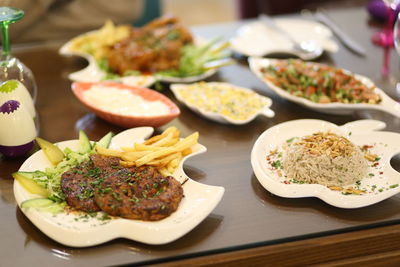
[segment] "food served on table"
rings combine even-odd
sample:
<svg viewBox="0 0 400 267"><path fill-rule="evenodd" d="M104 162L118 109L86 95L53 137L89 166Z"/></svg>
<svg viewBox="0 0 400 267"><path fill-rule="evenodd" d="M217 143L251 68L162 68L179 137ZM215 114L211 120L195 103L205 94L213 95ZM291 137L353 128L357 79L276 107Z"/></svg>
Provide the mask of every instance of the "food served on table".
<svg viewBox="0 0 400 267"><path fill-rule="evenodd" d="M179 22L175 17L166 16L155 20L142 27L138 28L130 26L114 26L111 22L107 22L102 29L82 35L72 40L69 49L79 53L86 53L91 55L95 58L100 69L107 72L105 79L115 78L123 76L139 75L144 74L156 74L165 76L180 77L187 77L200 75L209 70L229 63L231 61L218 61L229 56L224 50L228 45L228 43L222 43L217 39L201 45L195 44L194 39L190 31Z"/></svg>
<svg viewBox="0 0 400 267"><path fill-rule="evenodd" d="M145 165L158 167L157 168L159 172L165 175L172 175L184 156L188 155L192 152L191 147L196 144L197 144L199 135L198 132L196 132L183 139L180 139L180 131L175 127L169 127L161 134L153 137L147 140L142 144L136 143L131 147L122 147L122 150L109 149L102 147L97 147L97 152L103 155L119 157L121 160L121 165L128 167L134 166L139 167Z"/></svg>
<svg viewBox="0 0 400 267"><path fill-rule="evenodd" d="M115 26L111 20L107 20L102 28L98 30L87 33L80 36L74 39L71 43L70 49L73 51L85 53L92 55L98 61L102 60L106 57L109 47L118 42L128 37L130 33L131 26L127 25L123 25Z"/></svg>
<svg viewBox="0 0 400 267"><path fill-rule="evenodd" d="M271 151L267 156L267 162L270 166L279 176L284 178L283 182L286 184L320 184L326 186L332 190L341 191L346 194L364 194L367 190L364 188L360 188L360 181L369 176L375 176L370 172L370 168L379 166L379 157L368 150L373 146L365 145L361 147L357 146L344 136L328 131L326 132L318 132L301 137L294 137L286 141L282 148Z"/></svg>
<svg viewBox="0 0 400 267"><path fill-rule="evenodd" d="M340 126L323 120L307 119L302 119L282 123L269 128L261 134L254 144L251 154L251 163L255 174L258 180L265 189L277 196L291 198L316 197L331 205L342 208L360 208L380 202L400 192L400 174L391 168L390 161L400 150L398 142L400 134L392 132L381 131L385 126L384 122L373 120L362 120L350 122ZM360 158L360 149L363 158ZM365 162L367 167L365 172Z"/></svg>
<svg viewBox="0 0 400 267"><path fill-rule="evenodd" d="M176 18L172 17L164 17L151 22L141 28L133 28L130 33L129 37L115 44L109 49L107 57L109 67L115 72L121 75L130 70L137 70L143 72L148 72L152 73L165 70L179 68L180 52L184 46L193 43L193 38L189 30L180 24Z"/></svg>
<svg viewBox="0 0 400 267"><path fill-rule="evenodd" d="M137 94L132 93L132 90L124 90L119 87L113 86L110 84L94 84L90 89L82 91L84 100L106 111L117 114L129 116L160 116L170 114L170 107L161 100L156 100L150 101Z"/></svg>
<svg viewBox="0 0 400 267"><path fill-rule="evenodd" d="M99 117L111 123L127 128L139 126L151 126L158 127L169 122L180 115L180 110L168 97L154 90L112 82L103 82L93 83L82 82L73 84L72 89L76 97Z"/></svg>
<svg viewBox="0 0 400 267"><path fill-rule="evenodd" d="M288 178L296 180L300 182L321 184L327 186L346 186L354 183L362 179L367 175L368 165L363 153L360 148L355 145L345 137L331 132L318 132L311 135L305 136L300 139L289 144L284 154L282 162L286 174Z"/></svg>
<svg viewBox="0 0 400 267"><path fill-rule="evenodd" d="M171 176L180 163L183 157L191 153L191 147L197 143L198 133L193 134L181 140L179 130L174 127L170 127L161 134L153 137L141 144L136 143L131 147L123 147L121 151L107 148L112 138L112 134L107 135L99 141L95 143L90 142L86 135L81 130L79 139L81 147L76 151L66 148L63 152L55 145L38 138L38 142L45 154L54 166L45 170L38 170L34 172L16 172L12 176L19 181L27 191L43 196L22 202L21 208L27 208L32 207L56 213L66 210L75 211L93 212L102 211L109 215L132 219L138 219L146 221L160 220L168 216L177 209L183 196L183 190L181 184Z"/></svg>
<svg viewBox="0 0 400 267"><path fill-rule="evenodd" d="M295 96L301 97L317 103L332 103L336 102L345 103L356 103L377 104L381 102L381 96L375 92L375 85L368 86L355 76L347 71L326 65L294 59L288 60L275 60L273 64L261 68L262 77L271 82L276 86Z"/></svg>
<svg viewBox="0 0 400 267"><path fill-rule="evenodd" d="M196 111L201 111L200 113L206 116L209 114L221 116L235 122L248 121L260 113L264 109L266 109L273 103L269 98L262 96L251 90L235 86L228 83L216 82L212 82L208 83L204 82L200 82L187 85L179 84L174 84L170 87L178 99ZM274 115L273 111L268 109L270 118ZM213 118L212 116L208 116L209 118Z"/></svg>
<svg viewBox="0 0 400 267"><path fill-rule="evenodd" d="M66 198L68 205L78 210L89 212L103 211L110 215L131 219L150 220L150 221L159 220L168 216L176 210L183 196L183 190L181 184L171 176L164 177L153 167L148 166L134 167L123 167L120 163L120 159L116 157L104 156L95 154L90 156L90 160L83 163L62 174L61 181L61 188Z"/></svg>

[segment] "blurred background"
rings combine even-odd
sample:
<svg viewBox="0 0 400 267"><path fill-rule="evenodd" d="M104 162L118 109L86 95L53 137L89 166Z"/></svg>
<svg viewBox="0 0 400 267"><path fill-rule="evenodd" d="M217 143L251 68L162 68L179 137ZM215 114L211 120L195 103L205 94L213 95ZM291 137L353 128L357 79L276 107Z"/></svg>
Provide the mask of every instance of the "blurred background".
<svg viewBox="0 0 400 267"><path fill-rule="evenodd" d="M272 15L284 14L289 13L298 12L303 9L332 8L358 6L366 6L371 0L284 0L161 0L162 10L163 13L169 13L177 15L186 25L196 25L210 23L228 22L240 19L254 17L261 13L266 13Z"/></svg>
<svg viewBox="0 0 400 267"><path fill-rule="evenodd" d="M233 21L238 19L238 11L237 0L162 0L161 3L163 7L163 13L173 14L179 17L185 25L196 25L210 23L216 23Z"/></svg>
<svg viewBox="0 0 400 267"><path fill-rule="evenodd" d="M298 12L304 9L314 10L318 8L326 9L359 6L365 8L366 12L371 3L376 3L380 4L380 10L376 9L377 13L385 15L386 10L382 0L249 0L116 0L112 1L104 0L0 0L0 6L10 6L20 8L25 11L25 18L11 27L11 37L13 43L53 41L58 40L67 40L79 34L101 27L106 19L110 19L116 24L132 24L136 26L142 26L155 18L165 14L171 14L177 17L187 26L221 23L256 17L260 14L279 15Z"/></svg>

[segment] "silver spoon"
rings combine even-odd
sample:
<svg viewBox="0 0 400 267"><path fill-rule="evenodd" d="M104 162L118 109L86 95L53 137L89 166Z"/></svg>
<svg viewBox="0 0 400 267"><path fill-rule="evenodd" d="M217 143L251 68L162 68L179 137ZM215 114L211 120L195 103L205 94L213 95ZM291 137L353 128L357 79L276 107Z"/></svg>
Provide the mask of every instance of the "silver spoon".
<svg viewBox="0 0 400 267"><path fill-rule="evenodd" d="M304 60L309 60L317 58L323 53L323 49L314 42L310 41L303 41L299 42L295 39L287 32L276 24L275 21L265 14L262 14L257 18L271 28L285 36L293 45L293 54Z"/></svg>

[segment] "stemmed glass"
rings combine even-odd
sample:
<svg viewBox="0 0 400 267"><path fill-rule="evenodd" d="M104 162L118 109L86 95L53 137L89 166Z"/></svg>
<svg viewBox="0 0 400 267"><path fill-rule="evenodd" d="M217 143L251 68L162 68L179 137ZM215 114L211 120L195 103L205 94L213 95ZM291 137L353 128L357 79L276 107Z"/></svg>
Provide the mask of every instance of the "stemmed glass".
<svg viewBox="0 0 400 267"><path fill-rule="evenodd" d="M373 35L372 39L374 43L384 48L384 61L383 65L382 74L384 77L388 77L390 73L390 51L393 45L393 27L397 5L400 3L400 0L383 0L387 8L388 16L387 22L386 26L384 30Z"/></svg>
<svg viewBox="0 0 400 267"><path fill-rule="evenodd" d="M30 93L34 102L36 99L37 89L34 77L31 70L26 66L19 60L11 54L9 34L9 25L22 19L24 15L24 11L20 9L11 7L0 7L0 25L2 37L2 50L0 56L0 82L2 82L13 79L17 80L24 84L27 89Z"/></svg>
<svg viewBox="0 0 400 267"><path fill-rule="evenodd" d="M394 45L396 49L398 54L400 55L400 13L399 13L396 19L395 25L394 26L393 35ZM400 95L400 83L397 83L396 87L396 91L398 96Z"/></svg>

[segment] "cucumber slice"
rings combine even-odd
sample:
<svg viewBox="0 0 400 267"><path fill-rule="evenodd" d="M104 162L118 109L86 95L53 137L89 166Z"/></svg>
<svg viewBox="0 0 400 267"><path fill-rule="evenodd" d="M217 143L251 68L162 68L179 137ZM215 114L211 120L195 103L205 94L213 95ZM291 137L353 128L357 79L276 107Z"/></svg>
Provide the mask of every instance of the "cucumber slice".
<svg viewBox="0 0 400 267"><path fill-rule="evenodd" d="M65 205L64 205L60 203L54 203L50 205L45 207L43 210L44 211L45 211L49 212L53 214L57 214L63 212L64 210Z"/></svg>
<svg viewBox="0 0 400 267"><path fill-rule="evenodd" d="M100 139L97 143L97 145L102 147L104 148L108 148L111 142L112 138L115 135L111 132L108 133Z"/></svg>
<svg viewBox="0 0 400 267"><path fill-rule="evenodd" d="M64 154L59 147L39 137L36 137L35 139L38 144L43 151L50 162L54 165L56 165L63 160L64 156Z"/></svg>
<svg viewBox="0 0 400 267"><path fill-rule="evenodd" d="M48 190L38 184L33 180L32 181L32 177L27 176L22 172L16 172L11 175L28 191L28 192L39 195L43 197L47 197L48 195Z"/></svg>
<svg viewBox="0 0 400 267"><path fill-rule="evenodd" d="M88 137L84 131L80 130L79 133L79 141L80 143L79 152L85 154L90 152L92 148L92 146Z"/></svg>
<svg viewBox="0 0 400 267"><path fill-rule="evenodd" d="M46 173L45 173L41 171L26 172L24 171L17 171L19 172L15 172L17 173L24 176L25 177L33 180L33 178L41 177L46 176Z"/></svg>
<svg viewBox="0 0 400 267"><path fill-rule="evenodd" d="M53 201L47 198L36 198L32 199L26 200L21 203L21 208L40 208L48 206L54 203Z"/></svg>
<svg viewBox="0 0 400 267"><path fill-rule="evenodd" d="M64 211L64 209L65 205L60 203L53 202L52 200L45 198L36 198L34 199L30 199L25 201L21 203L21 208L26 209L30 208L34 208L41 211L49 212L53 214L56 214Z"/></svg>

